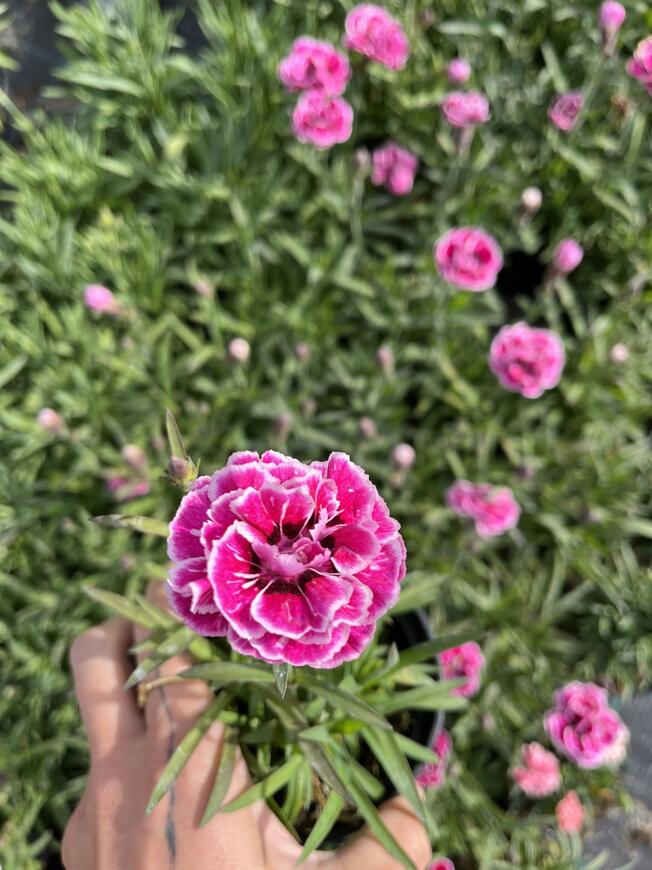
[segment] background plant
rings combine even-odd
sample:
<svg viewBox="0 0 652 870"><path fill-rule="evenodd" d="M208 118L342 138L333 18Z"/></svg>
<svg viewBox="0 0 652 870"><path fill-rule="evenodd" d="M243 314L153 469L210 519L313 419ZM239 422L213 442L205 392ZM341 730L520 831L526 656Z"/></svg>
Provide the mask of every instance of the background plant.
<svg viewBox="0 0 652 870"><path fill-rule="evenodd" d="M358 119L350 142L324 154L293 141L287 117L293 103L276 80L275 65L301 32L338 42L348 2L307 0L302 4L200 0L196 5L207 46L199 52L185 53L174 29L176 18L149 0L96 3L65 10L54 3L67 56L60 91L75 103L66 117L23 116L2 96L4 121L19 130L22 147L0 146L3 211L0 220L0 425L2 434L0 538L0 677L2 864L9 869L42 865L81 789L87 759L65 667L70 639L103 613L80 593L81 582L131 594L166 569L161 542L95 528L88 518L115 511L105 477L125 470L120 448L131 442L148 450L153 491L127 509L167 520L178 497L164 478L163 407L173 407L192 454L210 469L235 449L276 446L303 459L347 449L381 486L406 535L410 575L402 602L429 606L436 631L448 634L470 623L481 633L488 663L482 694L452 724L455 766L436 803L441 853L472 855L479 866L565 867L575 860L570 844L540 833L550 820L512 792L507 770L522 740L541 739L540 721L553 689L569 677L603 679L627 694L649 683L652 666L649 491L651 198L650 97L624 70L624 60L652 26L646 3L631 3L616 57L602 59L595 3L498 0L386 3L405 24L414 54L400 74L358 63L348 92ZM502 390L485 361L495 329L520 318L561 332L569 359L559 388L532 402ZM496 290L479 295L455 292L435 275L431 245L450 225L482 225L498 239L508 259ZM524 512L513 535L482 543L444 505L444 491L457 476L511 486ZM477 131L469 157L461 162L437 107L447 89L445 65L458 54L472 60L472 85L488 95L493 119ZM412 195L397 200L369 184L358 149L375 147L391 137L420 156L421 166ZM537 285L557 240L572 235L587 251L581 267L547 294ZM590 94L582 125L568 136L548 126L546 111L555 93L585 85ZM135 316L122 320L94 317L82 306L82 290L88 282L107 284ZM55 439L37 427L36 413L46 405L63 414L69 434ZM530 222L518 216L521 191L532 184L543 190L543 207ZM417 461L408 474L398 475L388 456L399 441L413 444ZM613 787L613 777L575 774L569 783L586 793ZM233 336L246 337L253 350L246 366L230 362L226 347ZM381 344L394 350L394 373L380 371L374 357ZM357 429L361 417L374 419L378 435L365 441ZM627 362L612 362L609 349L619 341L630 349ZM294 343L308 343L310 360L297 359Z"/></svg>

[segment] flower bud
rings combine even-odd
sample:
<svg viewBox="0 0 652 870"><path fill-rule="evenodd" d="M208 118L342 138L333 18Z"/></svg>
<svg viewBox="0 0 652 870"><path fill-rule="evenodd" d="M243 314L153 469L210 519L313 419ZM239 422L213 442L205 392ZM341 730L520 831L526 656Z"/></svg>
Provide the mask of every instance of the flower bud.
<svg viewBox="0 0 652 870"><path fill-rule="evenodd" d="M388 377L394 373L395 362L394 354L390 346L382 345L377 349L375 357L377 365L383 374Z"/></svg>
<svg viewBox="0 0 652 870"><path fill-rule="evenodd" d="M134 444L127 444L122 449L122 456L126 463L138 472L143 472L147 469L148 465L147 457L142 448Z"/></svg>
<svg viewBox="0 0 652 870"><path fill-rule="evenodd" d="M623 5L615 0L606 0L602 4L599 11L599 24L601 29L605 34L616 33L619 31L626 18L626 11Z"/></svg>
<svg viewBox="0 0 652 870"><path fill-rule="evenodd" d="M215 288L211 283L204 279L199 279L193 283L193 287L197 294L206 298L211 298L214 296Z"/></svg>
<svg viewBox="0 0 652 870"><path fill-rule="evenodd" d="M228 346L228 355L232 361L239 364L243 364L247 362L250 356L250 344L245 338L238 337L231 340Z"/></svg>
<svg viewBox="0 0 652 870"><path fill-rule="evenodd" d="M371 156L369 151L367 148L361 147L356 150L354 157L354 162L355 170L361 174L365 175L369 172L371 165Z"/></svg>
<svg viewBox="0 0 652 870"><path fill-rule="evenodd" d="M416 456L414 448L410 445L406 443L399 443L392 449L391 458L394 465L399 471L406 471L410 469L414 463Z"/></svg>
<svg viewBox="0 0 652 870"><path fill-rule="evenodd" d="M175 456L171 456L168 463L167 470L168 479L175 485L183 485L188 483L195 479L197 471L194 465L190 460Z"/></svg>
<svg viewBox="0 0 652 870"><path fill-rule="evenodd" d="M469 63L466 59L458 57L451 61L447 68L447 76L450 83L455 84L462 84L469 80L471 73L471 67Z"/></svg>
<svg viewBox="0 0 652 870"><path fill-rule="evenodd" d="M541 207L542 203L542 193L540 189L536 187L528 187L521 193L521 205L523 210L527 215L531 216L537 213Z"/></svg>
<svg viewBox="0 0 652 870"><path fill-rule="evenodd" d="M375 421L369 417L362 417L359 421L358 426L359 432L362 437L367 440L373 440L377 435L377 427Z"/></svg>
<svg viewBox="0 0 652 870"><path fill-rule="evenodd" d="M88 285L84 291L83 297L85 305L91 310L99 313L103 313L117 316L121 314L123 310L121 305L109 289L100 285Z"/></svg>
<svg viewBox="0 0 652 870"><path fill-rule="evenodd" d="M307 363L310 359L311 355L311 350L309 345L305 342L297 342L294 347L294 354L297 360L303 363Z"/></svg>
<svg viewBox="0 0 652 870"><path fill-rule="evenodd" d="M629 359L630 353L628 347L622 343L617 343L610 349L609 355L612 362L617 363L624 363Z"/></svg>
<svg viewBox="0 0 652 870"><path fill-rule="evenodd" d="M37 422L40 427L51 434L59 436L65 434L66 426L63 417L57 412L50 408L46 407L38 411Z"/></svg>
<svg viewBox="0 0 652 870"><path fill-rule="evenodd" d="M582 261L584 254L583 248L576 240L568 238L561 241L558 245L553 256L553 264L557 273L565 275L573 271L579 266Z"/></svg>

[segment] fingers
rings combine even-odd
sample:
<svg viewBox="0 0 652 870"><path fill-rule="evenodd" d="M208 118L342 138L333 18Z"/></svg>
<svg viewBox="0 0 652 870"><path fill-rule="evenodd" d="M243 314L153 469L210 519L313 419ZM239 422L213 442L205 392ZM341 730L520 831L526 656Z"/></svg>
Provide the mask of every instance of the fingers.
<svg viewBox="0 0 652 870"><path fill-rule="evenodd" d="M419 870L426 867L431 857L431 849L429 839L424 826L416 816L405 798L396 797L384 803L380 809L380 815L388 829ZM376 870L400 870L401 865L388 853L369 830L365 828L349 845L336 854L339 862L336 866L342 870L357 870L361 867L372 867Z"/></svg>
<svg viewBox="0 0 652 870"><path fill-rule="evenodd" d="M143 721L138 709L134 693L123 688L130 671L128 649L132 639L132 627L126 620L114 618L85 632L74 641L70 653L70 660L76 693L82 718L88 735L92 757L103 754L114 748L118 741L143 733Z"/></svg>
<svg viewBox="0 0 652 870"><path fill-rule="evenodd" d="M145 709L145 715L147 730L162 735L168 735L173 731L177 744L194 725L198 717L212 701L214 696L204 681L198 680L185 680L178 683L173 683L154 689L148 694ZM165 662L151 675L151 679L175 675L191 666L192 661L188 655L183 654L172 657ZM152 582L148 589L147 596L154 603L165 610L169 607L162 582ZM147 631L136 626L135 637L138 643L147 636Z"/></svg>

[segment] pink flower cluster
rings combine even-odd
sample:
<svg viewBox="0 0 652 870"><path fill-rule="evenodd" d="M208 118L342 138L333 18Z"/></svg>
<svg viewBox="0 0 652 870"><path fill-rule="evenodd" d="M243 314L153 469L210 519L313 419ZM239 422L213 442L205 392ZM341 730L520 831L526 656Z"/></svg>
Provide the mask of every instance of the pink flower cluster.
<svg viewBox="0 0 652 870"><path fill-rule="evenodd" d="M395 143L390 141L372 153L372 171L371 180L374 185L384 185L388 191L396 196L402 196L411 192L419 162L417 156Z"/></svg>
<svg viewBox="0 0 652 870"><path fill-rule="evenodd" d="M443 728L435 738L431 748L437 755L439 759L437 763L429 763L423 766L418 772L416 776L416 781L422 788L433 789L441 787L445 781L448 761L452 748L452 740L448 731Z"/></svg>
<svg viewBox="0 0 652 870"><path fill-rule="evenodd" d="M584 99L581 91L570 91L560 95L554 100L549 109L548 114L550 121L560 130L564 132L570 132L577 126L584 103Z"/></svg>
<svg viewBox="0 0 652 870"><path fill-rule="evenodd" d="M646 89L651 96L652 94L652 34L639 42L634 52L633 56L627 64L627 69L628 73L639 81Z"/></svg>
<svg viewBox="0 0 652 870"><path fill-rule="evenodd" d="M405 66L410 52L410 46L403 28L385 9L375 4L363 3L353 8L346 16L344 46L393 70L400 70Z"/></svg>
<svg viewBox="0 0 652 870"><path fill-rule="evenodd" d="M294 41L290 54L281 61L278 67L278 77L289 91L318 90L329 96L340 96L345 90L351 76L351 68L347 57L328 42L314 39L308 36L303 36Z"/></svg>
<svg viewBox="0 0 652 870"><path fill-rule="evenodd" d="M194 630L205 636L226 636L234 650L269 662L329 668L358 657L372 638L377 620L397 601L405 571L406 553L397 522L391 518L386 505L363 470L342 453L333 453L326 462L303 463L273 450L261 455L251 452L233 453L225 467L196 481L170 524L168 551L173 566L168 578L169 596L173 609Z"/></svg>
<svg viewBox="0 0 652 870"><path fill-rule="evenodd" d="M617 713L608 704L608 696L606 691L594 684L574 681L555 693L555 707L546 713L544 720L545 729L556 748L581 767L592 768L622 763L626 754L629 732Z"/></svg>
<svg viewBox="0 0 652 870"><path fill-rule="evenodd" d="M585 811L576 791L570 789L557 804L555 808L555 813L559 829L564 832L570 834L576 834L580 832L583 826L585 818Z"/></svg>
<svg viewBox="0 0 652 870"><path fill-rule="evenodd" d="M439 657L439 661L442 677L446 680L454 680L462 678L466 681L452 690L451 694L460 697L470 697L476 694L480 686L481 674L485 664L485 659L480 647L476 642L468 642L442 652Z"/></svg>
<svg viewBox="0 0 652 870"><path fill-rule="evenodd" d="M341 97L330 97L318 90L309 90L302 93L293 112L292 119L293 130L299 141L312 143L316 147L321 150L327 149L338 143L346 142L351 136L353 121L353 110L350 104Z"/></svg>
<svg viewBox="0 0 652 870"><path fill-rule="evenodd" d="M497 276L503 265L502 251L494 238L480 227L459 227L449 230L437 243L434 250L434 259L440 273L444 279L458 288L474 292L484 291L494 286Z"/></svg>
<svg viewBox="0 0 652 870"><path fill-rule="evenodd" d="M552 389L559 383L565 362L565 354L562 342L558 335L546 329L534 328L522 321L512 325L504 326L493 339L490 349L489 364L491 369L505 388L531 399L540 397L545 390Z"/></svg>
<svg viewBox="0 0 652 870"><path fill-rule="evenodd" d="M490 116L490 108L486 97L478 91L452 91L445 96L441 104L441 109L446 121L456 128L472 128L489 120Z"/></svg>
<svg viewBox="0 0 652 870"><path fill-rule="evenodd" d="M521 752L523 766L512 769L511 774L516 783L527 796L534 798L546 797L559 789L561 785L561 776L559 762L555 755L536 742L532 742L523 746Z"/></svg>
<svg viewBox="0 0 652 870"><path fill-rule="evenodd" d="M484 483L476 484L466 480L458 480L447 492L447 502L456 514L474 520L476 533L482 537L498 536L515 527L520 517L520 508L509 487L496 488Z"/></svg>

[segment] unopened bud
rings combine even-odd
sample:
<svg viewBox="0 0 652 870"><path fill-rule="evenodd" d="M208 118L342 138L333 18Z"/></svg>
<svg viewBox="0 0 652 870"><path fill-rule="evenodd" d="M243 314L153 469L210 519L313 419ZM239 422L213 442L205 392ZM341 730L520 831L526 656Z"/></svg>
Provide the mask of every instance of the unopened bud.
<svg viewBox="0 0 652 870"><path fill-rule="evenodd" d="M536 187L526 187L521 194L521 205L524 212L530 216L531 216L537 213L541 207L542 203L542 193L540 189Z"/></svg>
<svg viewBox="0 0 652 870"><path fill-rule="evenodd" d="M215 289L213 285L208 281L203 279L199 279L192 285L197 294L206 298L212 298L214 295Z"/></svg>
<svg viewBox="0 0 652 870"><path fill-rule="evenodd" d="M375 421L369 417L362 417L359 421L358 426L359 432L362 437L367 440L373 440L377 435L377 427Z"/></svg>
<svg viewBox="0 0 652 870"><path fill-rule="evenodd" d="M288 412L281 412L277 417L274 424L276 432L279 436L284 437L290 432L293 424L293 416Z"/></svg>
<svg viewBox="0 0 652 870"><path fill-rule="evenodd" d="M167 468L167 475L169 480L176 485L183 485L188 483L195 479L197 472L195 466L189 459L185 459L180 457L172 456L169 460Z"/></svg>
<svg viewBox="0 0 652 870"><path fill-rule="evenodd" d="M395 365L395 359L393 351L388 345L382 345L377 349L375 357L378 366L383 374L388 377L393 374Z"/></svg>
<svg viewBox="0 0 652 870"><path fill-rule="evenodd" d="M243 364L247 362L250 356L250 344L246 339L238 337L231 340L228 346L228 354L232 361L241 364Z"/></svg>
<svg viewBox="0 0 652 870"><path fill-rule="evenodd" d="M306 342L298 342L294 347L294 355L300 362L305 363L309 361L311 356L311 350L309 346Z"/></svg>
<svg viewBox="0 0 652 870"><path fill-rule="evenodd" d="M413 447L406 443L398 443L392 450L391 456L394 466L401 471L406 471L410 469L414 463L416 457L416 453Z"/></svg>
<svg viewBox="0 0 652 870"><path fill-rule="evenodd" d="M612 362L620 364L625 362L629 359L630 353L628 348L625 344L617 343L611 349L609 355Z"/></svg>
<svg viewBox="0 0 652 870"><path fill-rule="evenodd" d="M356 150L354 157L354 161L355 169L361 174L365 174L369 172L371 165L371 156L369 151L367 148L361 147Z"/></svg>
<svg viewBox="0 0 652 870"><path fill-rule="evenodd" d="M45 407L39 411L37 417L37 421L40 427L51 434L59 436L64 434L66 429L65 421L59 413L50 408Z"/></svg>

